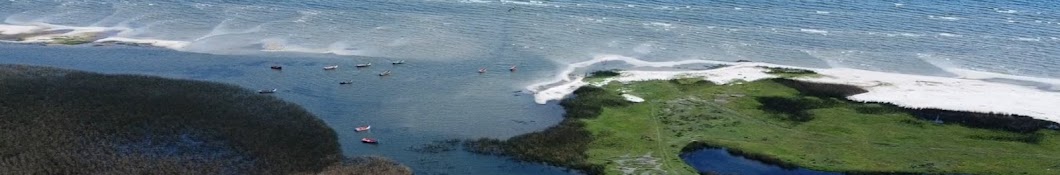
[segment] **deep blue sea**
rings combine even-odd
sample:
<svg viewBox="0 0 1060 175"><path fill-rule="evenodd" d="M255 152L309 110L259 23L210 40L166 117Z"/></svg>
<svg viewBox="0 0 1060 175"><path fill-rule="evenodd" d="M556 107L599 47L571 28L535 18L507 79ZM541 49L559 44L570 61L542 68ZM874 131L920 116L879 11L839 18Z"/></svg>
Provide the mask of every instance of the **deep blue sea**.
<svg viewBox="0 0 1060 175"><path fill-rule="evenodd" d="M188 43L177 49L117 46L50 46L0 44L0 63L41 65L109 73L130 73L231 83L252 89L281 89L277 96L306 107L338 131L344 152L349 155L379 155L391 157L414 168L418 174L539 174L563 173L557 168L509 161L499 157L475 155L458 151L435 154L415 153L408 148L440 139L490 137L503 138L543 129L561 120L561 108L554 104L538 105L523 91L527 85L550 78L563 64L591 59L596 54L615 54L656 61L694 59L729 61L748 60L817 68L840 67L913 74L956 76L945 70L964 69L1033 77L1060 78L1060 1L1041 0L1023 1L817 1L730 0L720 1L631 0L541 1L509 0L315 0L294 1L218 0L169 1L165 0L0 0L0 25L51 25L108 29L116 37ZM376 146L357 143L364 136L378 137L383 144ZM355 133L352 128L366 123L373 126L371 133ZM355 69L353 64L375 62L373 68ZM340 64L338 71L322 71L321 66ZM392 70L394 75L382 78L374 75L384 70ZM395 60L407 60L409 64L394 66L385 63ZM515 63L521 69L511 74L504 69ZM270 65L285 65L284 71L268 70ZM480 66L492 69L485 74L474 73ZM340 86L337 81L354 80L354 85Z"/></svg>

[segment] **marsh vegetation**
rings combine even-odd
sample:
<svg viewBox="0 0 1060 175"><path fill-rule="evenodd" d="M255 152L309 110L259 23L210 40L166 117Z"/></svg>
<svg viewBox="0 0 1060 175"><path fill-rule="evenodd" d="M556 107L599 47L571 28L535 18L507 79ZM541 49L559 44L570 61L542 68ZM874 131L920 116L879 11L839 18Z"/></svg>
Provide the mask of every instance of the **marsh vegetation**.
<svg viewBox="0 0 1060 175"><path fill-rule="evenodd" d="M669 174L691 174L695 172L676 155L682 152L704 147L723 147L732 153L771 164L825 171L864 174L892 173L933 174L971 173L976 174L1056 174L1060 165L1060 132L1054 130L1057 123L1019 116L926 109L909 109L887 104L852 102L844 97L867 91L853 86L804 82L787 79L770 79L730 85L718 85L693 78L664 81L647 81L624 84L612 83L601 88L584 87L561 103L567 110L566 119L559 125L540 132L514 137L508 140L484 139L469 143L480 152L509 155L520 160L543 162L602 174L653 173L660 169ZM643 103L631 104L618 101L621 90L650 100ZM648 157L654 164L629 164L624 162L632 156Z"/></svg>
<svg viewBox="0 0 1060 175"><path fill-rule="evenodd" d="M366 164L380 159L370 159L344 164L335 132L314 116L297 105L231 85L188 80L178 80L136 75L110 75L18 65L0 65L0 111L0 174L284 174L315 173L327 169L340 169L344 166L382 166L399 169L403 167L394 163Z"/></svg>

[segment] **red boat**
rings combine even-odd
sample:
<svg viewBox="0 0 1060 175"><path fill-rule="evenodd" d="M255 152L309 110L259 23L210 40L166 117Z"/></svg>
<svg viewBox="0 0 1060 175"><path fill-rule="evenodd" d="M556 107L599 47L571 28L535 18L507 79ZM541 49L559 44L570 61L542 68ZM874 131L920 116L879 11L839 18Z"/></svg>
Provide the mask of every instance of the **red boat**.
<svg viewBox="0 0 1060 175"><path fill-rule="evenodd" d="M363 143L376 144L377 142L377 140L376 139L368 138L362 138L361 140Z"/></svg>
<svg viewBox="0 0 1060 175"><path fill-rule="evenodd" d="M363 126L355 128L355 131L360 132L369 130L372 127L369 125L365 126Z"/></svg>

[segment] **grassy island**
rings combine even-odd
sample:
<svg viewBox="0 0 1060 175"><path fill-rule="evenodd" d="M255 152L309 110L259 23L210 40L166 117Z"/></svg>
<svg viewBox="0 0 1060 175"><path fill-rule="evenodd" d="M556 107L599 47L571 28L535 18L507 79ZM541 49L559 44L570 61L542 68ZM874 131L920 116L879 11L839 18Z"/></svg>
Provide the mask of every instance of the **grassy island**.
<svg viewBox="0 0 1060 175"><path fill-rule="evenodd" d="M335 132L314 116L297 105L231 85L187 80L175 80L156 77L132 75L110 75L19 65L0 65L0 174L318 174L342 174L372 171L390 172L384 174L411 174L408 168L383 158L345 158L341 155Z"/></svg>
<svg viewBox="0 0 1060 175"><path fill-rule="evenodd" d="M810 83L784 79L771 79L725 85L694 79L609 84L602 87L583 87L560 103L567 111L563 122L546 130L514 137L507 140L481 139L467 142L469 150L482 153L508 155L520 160L540 162L577 169L592 174L693 174L697 173L677 156L682 152L699 147L724 147L735 153L770 163L825 171L859 173L972 174L1060 174L1060 132L1044 128L1055 127L1056 123L1017 116L972 113L929 109L907 109L885 104L851 102L842 97L866 91L852 86ZM814 76L812 72L774 68L773 73L791 77ZM628 103L620 96L623 92L645 98L643 103Z"/></svg>

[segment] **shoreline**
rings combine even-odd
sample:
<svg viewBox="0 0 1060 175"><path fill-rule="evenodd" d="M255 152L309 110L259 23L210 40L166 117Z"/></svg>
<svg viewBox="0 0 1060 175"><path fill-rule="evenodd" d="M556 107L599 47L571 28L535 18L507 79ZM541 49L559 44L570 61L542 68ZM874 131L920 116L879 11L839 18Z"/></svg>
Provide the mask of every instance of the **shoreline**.
<svg viewBox="0 0 1060 175"><path fill-rule="evenodd" d="M136 38L124 37L130 35L131 29L120 27L81 27L58 25L43 23L21 24L10 24L0 23L0 42L4 42L28 44L48 44L71 45L92 44L99 46L110 44L117 44L158 47L170 49L179 51L183 51L192 42L186 41L166 40L146 38Z"/></svg>
<svg viewBox="0 0 1060 175"><path fill-rule="evenodd" d="M539 162L581 170L585 173L598 174L630 171L641 172L685 172L684 168L676 167L666 154L680 155L695 147L697 142L725 148L731 153L761 162L790 168L797 167L809 170L855 174L896 174L1013 172L1021 170L999 168L973 161L983 155L968 155L988 145L1028 152L1007 154L1033 154L1054 149L1057 123L1023 116L933 109L913 109L885 103L871 103L859 102L841 97L867 92L856 86L776 78L731 85L707 83L690 78L666 81L641 81L632 83L579 87L572 98L564 98L560 103L567 111L564 122L545 130L504 140L488 139L467 141L472 152L506 155L517 160ZM630 162L623 154L646 154L642 159L660 163L664 169L649 169L616 162ZM1036 160L1006 154L998 161L1023 162ZM866 160L842 156L859 150L872 159ZM586 156L572 159L542 159L555 154ZM626 100L620 95L635 94L647 100L643 103ZM910 153L923 151L924 146L944 150L948 153ZM575 150L554 148L550 145L535 144L563 142L565 148L580 148ZM806 150L807 147L821 147L825 152ZM657 136L650 132L654 127L664 132ZM833 145L826 144L837 139L854 141L840 141ZM799 114L808 114L809 118L795 118ZM934 132L942 135L927 136L922 134ZM938 154L951 154L958 157L945 157ZM752 98L756 103L740 102ZM793 105L789 103L810 103L805 105ZM794 90L796 95L790 97L790 90ZM866 165L885 165L878 168ZM884 128L895 131L879 131ZM907 152L893 155L887 153ZM677 151L670 148L685 148Z"/></svg>
<svg viewBox="0 0 1060 175"><path fill-rule="evenodd" d="M1030 87L986 81L995 78L1001 78L1037 82L1051 85L1054 89L1060 86L1060 80L966 71L957 71L967 74L955 78L880 72L845 68L831 68L827 69L809 68L753 62L725 62L705 60L694 60L659 62L651 62L618 55L600 55L591 60L574 63L567 66L555 77L547 81L530 85L526 88L534 94L535 102L543 104L564 98L578 88L587 85L598 86L615 81L623 83L652 80L663 80L698 77L719 84L725 84L739 81L745 82L781 76L766 74L763 67L801 69L817 72L820 77L794 77L798 80L813 82L851 85L865 88L868 92L847 97L847 99L862 102L874 102L889 103L908 108L933 108L949 110L974 112L1012 114L1032 117L1038 119L1060 122L1060 108L1053 107L1048 104L1060 104L1060 93L1052 92ZM621 61L637 67L669 67L687 64L717 64L729 66L707 70L669 71L620 71L621 75L593 83L585 82L585 76L570 75L578 69L608 61Z"/></svg>

